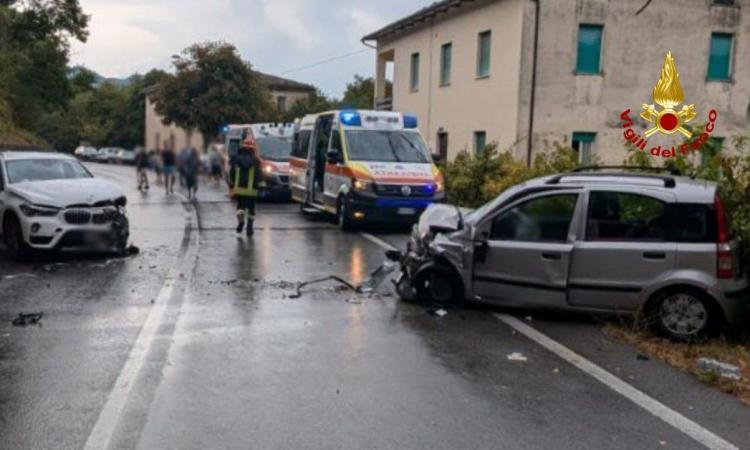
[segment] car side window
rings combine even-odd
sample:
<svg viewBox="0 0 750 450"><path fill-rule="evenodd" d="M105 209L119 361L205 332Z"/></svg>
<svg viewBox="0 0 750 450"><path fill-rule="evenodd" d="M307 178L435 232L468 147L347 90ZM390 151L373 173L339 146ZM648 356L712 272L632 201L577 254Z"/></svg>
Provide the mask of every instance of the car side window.
<svg viewBox="0 0 750 450"><path fill-rule="evenodd" d="M334 128L331 133L331 139L330 150L334 150L340 153L342 152L342 144L341 139L340 132L338 128Z"/></svg>
<svg viewBox="0 0 750 450"><path fill-rule="evenodd" d="M297 158L303 159L307 159L310 140L311 134L311 130L301 130L296 134L293 152L293 156Z"/></svg>
<svg viewBox="0 0 750 450"><path fill-rule="evenodd" d="M716 241L717 231L716 216L715 212L711 206L703 204L679 204L677 207L677 226L675 227L676 239L679 242L696 243L710 243Z"/></svg>
<svg viewBox="0 0 750 450"><path fill-rule="evenodd" d="M665 203L655 198L636 194L612 192L592 192L590 195L586 235L588 241L666 241L666 207Z"/></svg>
<svg viewBox="0 0 750 450"><path fill-rule="evenodd" d="M532 199L518 205L502 213L493 221L489 240L535 242L566 242L578 198L578 194L558 194Z"/></svg>

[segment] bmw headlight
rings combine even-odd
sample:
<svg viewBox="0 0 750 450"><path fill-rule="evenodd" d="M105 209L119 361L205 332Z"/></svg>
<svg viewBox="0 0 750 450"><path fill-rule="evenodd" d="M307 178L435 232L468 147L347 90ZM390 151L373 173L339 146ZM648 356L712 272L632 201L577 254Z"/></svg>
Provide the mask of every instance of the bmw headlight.
<svg viewBox="0 0 750 450"><path fill-rule="evenodd" d="M28 217L54 217L59 213L60 209L51 207L41 206L23 204L18 207L24 215Z"/></svg>

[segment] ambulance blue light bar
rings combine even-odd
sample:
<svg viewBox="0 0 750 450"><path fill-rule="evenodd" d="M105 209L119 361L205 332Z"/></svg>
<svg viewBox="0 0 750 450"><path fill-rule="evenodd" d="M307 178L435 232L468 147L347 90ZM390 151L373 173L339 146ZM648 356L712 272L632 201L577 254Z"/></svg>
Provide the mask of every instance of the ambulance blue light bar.
<svg viewBox="0 0 750 450"><path fill-rule="evenodd" d="M408 114L404 114L403 118L404 124L404 128L410 129L414 129L418 128L418 118L414 115Z"/></svg>
<svg viewBox="0 0 750 450"><path fill-rule="evenodd" d="M348 126L362 126L362 119L358 111L354 110L342 110L339 115L341 123Z"/></svg>

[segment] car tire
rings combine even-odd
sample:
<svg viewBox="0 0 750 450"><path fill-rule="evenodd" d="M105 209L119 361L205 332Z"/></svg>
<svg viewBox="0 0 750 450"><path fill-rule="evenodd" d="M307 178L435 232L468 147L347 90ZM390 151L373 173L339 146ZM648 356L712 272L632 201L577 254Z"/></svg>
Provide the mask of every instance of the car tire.
<svg viewBox="0 0 750 450"><path fill-rule="evenodd" d="M354 231L355 226L352 220L349 216L345 200L342 196L337 203L337 207L336 222L339 228L344 231Z"/></svg>
<svg viewBox="0 0 750 450"><path fill-rule="evenodd" d="M465 301L463 289L463 285L460 278L452 269L441 266L435 266L423 270L417 273L412 284L418 300L425 305L444 308L458 308L462 307Z"/></svg>
<svg viewBox="0 0 750 450"><path fill-rule="evenodd" d="M3 233L4 243L8 254L11 259L17 261L22 261L28 257L31 249L24 240L21 226L17 218L12 215L10 215L5 218L3 225Z"/></svg>
<svg viewBox="0 0 750 450"><path fill-rule="evenodd" d="M680 287L661 292L654 297L648 315L648 322L657 333L679 342L691 342L705 337L715 332L721 321L721 314L720 310L709 296L698 289L687 287Z"/></svg>

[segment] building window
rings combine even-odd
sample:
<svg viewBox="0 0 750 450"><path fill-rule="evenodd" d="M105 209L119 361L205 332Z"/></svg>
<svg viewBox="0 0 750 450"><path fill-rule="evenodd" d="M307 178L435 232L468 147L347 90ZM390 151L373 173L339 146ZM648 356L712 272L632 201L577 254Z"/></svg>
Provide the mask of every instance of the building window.
<svg viewBox="0 0 750 450"><path fill-rule="evenodd" d="M713 33L711 37L710 52L709 58L708 75L708 80L729 80L731 71L731 61L733 38L733 34L719 33Z"/></svg>
<svg viewBox="0 0 750 450"><path fill-rule="evenodd" d="M579 161L583 166L591 163L593 155L593 148L596 137L596 133L590 132L574 132L572 138L572 147L579 155Z"/></svg>
<svg viewBox="0 0 750 450"><path fill-rule="evenodd" d="M440 85L445 86L450 85L451 79L452 51L452 43L447 43L441 46L440 81Z"/></svg>
<svg viewBox="0 0 750 450"><path fill-rule="evenodd" d="M597 74L601 73L601 49L603 30L603 26L599 25L585 25L583 24L579 26L576 72L580 74Z"/></svg>
<svg viewBox="0 0 750 450"><path fill-rule="evenodd" d="M410 68L410 90L413 92L418 91L420 78L419 79L420 57L420 53L414 53L411 55Z"/></svg>
<svg viewBox="0 0 750 450"><path fill-rule="evenodd" d="M723 149L725 138L723 137L710 137L706 145L701 148L701 164L704 165L711 163L715 156L719 154Z"/></svg>
<svg viewBox="0 0 750 450"><path fill-rule="evenodd" d="M280 96L278 97L277 98L277 110L280 112L286 112L287 98L284 96Z"/></svg>
<svg viewBox="0 0 750 450"><path fill-rule="evenodd" d="M474 153L479 154L485 149L486 145L486 131L475 131L474 134Z"/></svg>
<svg viewBox="0 0 750 450"><path fill-rule="evenodd" d="M477 69L477 77L488 77L490 74L491 48L491 31L486 31L478 34L478 46Z"/></svg>
<svg viewBox="0 0 750 450"><path fill-rule="evenodd" d="M448 152L449 136L448 132L440 131L437 135L437 142L438 154L441 161L446 161L448 157Z"/></svg>
<svg viewBox="0 0 750 450"><path fill-rule="evenodd" d="M735 0L713 0L713 4L718 5L722 5L731 6L735 4Z"/></svg>

